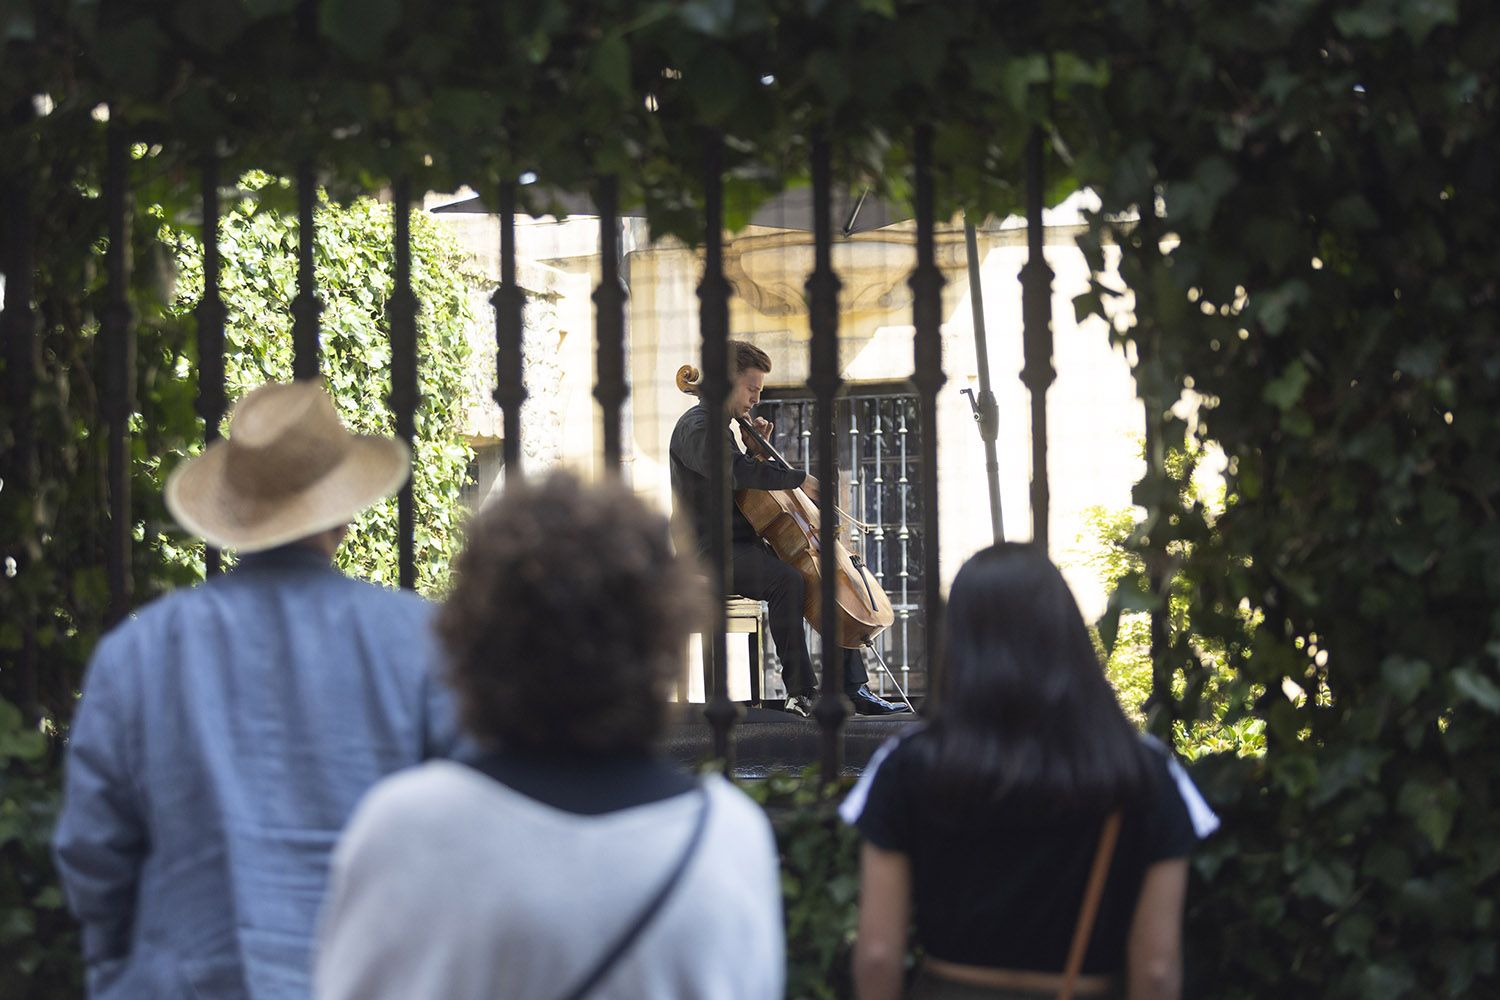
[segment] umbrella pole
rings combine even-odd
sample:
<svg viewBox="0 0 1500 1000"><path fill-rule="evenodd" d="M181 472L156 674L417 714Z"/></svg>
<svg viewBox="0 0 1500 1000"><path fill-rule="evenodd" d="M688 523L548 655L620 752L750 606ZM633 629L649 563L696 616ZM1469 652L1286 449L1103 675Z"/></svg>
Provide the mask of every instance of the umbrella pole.
<svg viewBox="0 0 1500 1000"><path fill-rule="evenodd" d="M986 451L986 473L989 495L993 540L997 543L1004 541L1001 500L999 482L997 449L998 427L998 405L992 389L987 348L987 340L980 275L976 231L966 214L964 224L969 285L980 390L977 402L971 391L966 390Z"/></svg>

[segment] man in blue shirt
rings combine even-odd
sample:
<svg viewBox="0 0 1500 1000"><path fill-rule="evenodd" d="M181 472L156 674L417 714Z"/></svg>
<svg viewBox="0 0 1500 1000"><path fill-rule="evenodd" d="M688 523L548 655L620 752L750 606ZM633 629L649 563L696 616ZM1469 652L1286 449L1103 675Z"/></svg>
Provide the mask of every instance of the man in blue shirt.
<svg viewBox="0 0 1500 1000"><path fill-rule="evenodd" d="M263 385L240 401L227 436L175 470L167 485L167 506L183 527L216 546L238 550L239 564L232 572L146 605L103 638L94 654L70 736L64 802L53 845L69 904L81 923L90 994L98 998L306 998L311 994L309 952L332 847L359 798L380 777L428 757L450 755L458 735L447 695L436 676L426 600L347 578L330 561L355 513L397 490L410 472L409 448L398 439L352 435L344 428L320 382Z"/></svg>

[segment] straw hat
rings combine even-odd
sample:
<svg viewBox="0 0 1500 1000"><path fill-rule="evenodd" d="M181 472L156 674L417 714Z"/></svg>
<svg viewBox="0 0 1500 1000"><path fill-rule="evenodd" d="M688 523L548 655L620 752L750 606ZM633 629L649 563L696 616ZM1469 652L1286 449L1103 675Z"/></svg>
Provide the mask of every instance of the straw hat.
<svg viewBox="0 0 1500 1000"><path fill-rule="evenodd" d="M248 393L234 409L227 438L212 442L202 453L176 468L166 484L166 506L181 526L215 546L251 552L267 549L347 523L359 511L398 490L409 474L410 452L405 442L395 438L351 434L339 419L320 379L284 384L270 382Z"/></svg>

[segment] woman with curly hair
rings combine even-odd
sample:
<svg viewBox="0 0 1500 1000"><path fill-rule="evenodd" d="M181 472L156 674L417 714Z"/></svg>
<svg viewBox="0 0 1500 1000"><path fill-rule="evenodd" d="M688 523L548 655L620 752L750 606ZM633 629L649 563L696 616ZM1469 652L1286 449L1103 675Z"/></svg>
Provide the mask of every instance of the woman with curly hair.
<svg viewBox="0 0 1500 1000"><path fill-rule="evenodd" d="M952 585L946 620L941 703L930 724L879 752L842 808L863 837L859 923L854 969L861 1000L901 996L909 925L925 955L910 994L914 997L1016 1000L1079 996L1122 996L1134 1000L1174 1000L1180 994L1182 917L1189 851L1218 823L1164 747L1142 739L1125 718L1103 671L1080 613L1062 576L1043 552L1030 545L1000 544L980 552L961 568Z"/></svg>
<svg viewBox="0 0 1500 1000"><path fill-rule="evenodd" d="M667 522L616 481L592 487L559 472L533 484L514 484L475 519L437 626L465 727L482 752L469 764L440 762L407 771L377 786L361 804L335 855L318 965L318 995L331 1000L430 997L543 999L589 995L766 998L782 995L784 949L775 845L766 817L746 796L718 776L697 780L654 755L670 685L681 673L687 639L707 617L701 579L671 548Z"/></svg>

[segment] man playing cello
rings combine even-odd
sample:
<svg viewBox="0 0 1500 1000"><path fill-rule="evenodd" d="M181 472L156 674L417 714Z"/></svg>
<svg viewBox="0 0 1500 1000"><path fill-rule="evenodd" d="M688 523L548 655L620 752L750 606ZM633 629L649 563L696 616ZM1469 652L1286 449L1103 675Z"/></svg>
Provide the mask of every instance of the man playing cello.
<svg viewBox="0 0 1500 1000"><path fill-rule="evenodd" d="M809 656L802 624L804 581L796 569L776 558L736 506L731 505L731 565L733 593L769 604L769 629L781 661L788 711L807 718L818 684ZM800 488L816 503L820 487L816 479L805 472L755 461L744 454L726 425L712 416L701 402L680 416L670 439L670 476L676 504L674 519L686 523L701 555L707 551L706 519L709 472L707 449L708 433L724 433L729 439L732 490L787 490ZM733 374L728 403L729 418L748 417L758 403L772 362L764 351L742 340L728 342ZM844 689L859 714L876 715L908 711L906 707L886 701L869 690L866 669L859 649L844 649ZM752 425L768 440L772 425L762 418L753 418Z"/></svg>

